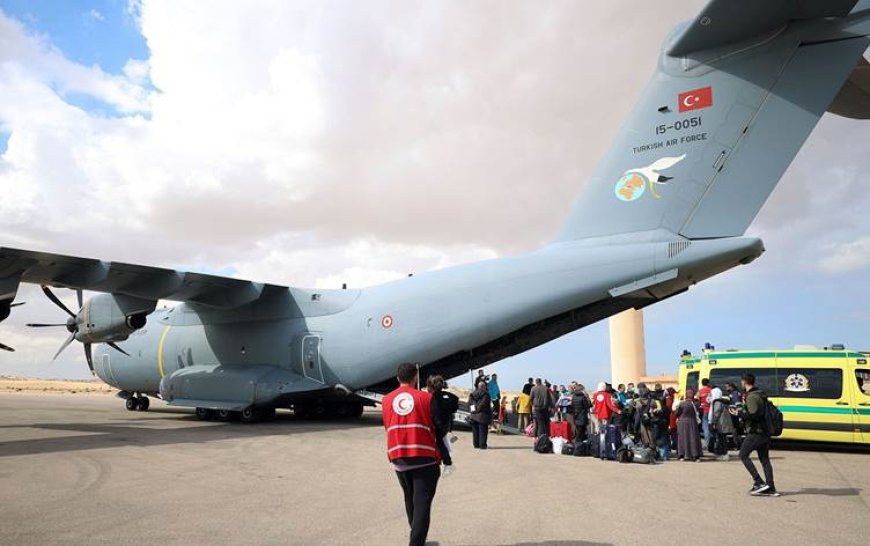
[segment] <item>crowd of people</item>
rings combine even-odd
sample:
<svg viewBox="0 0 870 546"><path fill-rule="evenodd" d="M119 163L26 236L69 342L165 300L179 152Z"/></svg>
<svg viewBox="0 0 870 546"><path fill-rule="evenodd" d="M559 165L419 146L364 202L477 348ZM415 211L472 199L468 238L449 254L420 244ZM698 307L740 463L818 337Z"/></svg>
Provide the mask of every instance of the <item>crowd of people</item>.
<svg viewBox="0 0 870 546"><path fill-rule="evenodd" d="M761 427L766 396L754 387L754 376L747 374L742 381L742 388L733 383L714 385L704 378L698 391L688 388L684 394L656 382L651 390L645 383L612 385L604 382L598 384L595 392L589 393L584 385L575 381L565 385L556 385L540 378L530 378L510 403L517 428L536 438L549 433L551 422L567 422L571 428L574 444L590 441L593 435L603 438L607 427L615 428L624 443L650 450L658 461L678 460L700 462L708 453L717 461L730 461L729 450L740 450L740 458L754 480L752 494L777 495L767 448L771 436ZM476 377L477 388L471 398L481 401L480 406L499 400L500 391L495 374L488 378L482 369ZM498 426L508 424L507 399L502 396L499 410L494 408L484 426L474 429L483 433L482 440L475 440L475 447L486 447L485 434L491 421ZM766 479L761 478L749 457L752 451L757 451Z"/></svg>
<svg viewBox="0 0 870 546"><path fill-rule="evenodd" d="M769 454L770 441L774 427L770 422L771 412L777 410L755 386L755 377L749 372L742 377L742 390L732 383L713 385L705 378L697 392L687 388L683 394L657 383L651 390L644 383L613 386L602 382L592 394L579 382L555 386L544 380L530 378L510 404L520 430L527 429L536 439L536 448L542 438L548 441L552 422L560 423L559 431L571 427L574 445L599 444L613 436L661 461L670 460L674 453L678 460L700 461L708 450L718 460L728 460L731 446L740 449L740 458L753 480L751 495L777 496ZM414 388L419 380L417 367L403 363L396 372L400 386L383 398L383 417L387 435L387 454L403 491L412 545L424 545L428 532L431 508L443 464L445 474L452 471L451 443L456 439L451 432L454 416L459 408L459 397L445 390L446 383L441 376L428 376L425 391ZM497 374L487 375L480 369L467 402L474 449L487 449L489 430L508 423L507 398L500 389ZM750 459L751 452L757 452L765 475L763 480ZM599 456L610 458L602 446Z"/></svg>

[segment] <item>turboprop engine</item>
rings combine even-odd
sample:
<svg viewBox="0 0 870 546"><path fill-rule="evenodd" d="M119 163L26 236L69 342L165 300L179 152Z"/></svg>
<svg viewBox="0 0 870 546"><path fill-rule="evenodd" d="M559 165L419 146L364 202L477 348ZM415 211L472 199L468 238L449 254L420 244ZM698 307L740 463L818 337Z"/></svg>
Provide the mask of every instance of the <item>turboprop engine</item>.
<svg viewBox="0 0 870 546"><path fill-rule="evenodd" d="M64 324L27 324L31 327L65 327L70 334L53 358L54 361L74 340L83 344L88 366L93 374L92 343L105 343L114 349L128 356L130 356L115 343L127 339L132 333L146 325L147 315L154 311L157 302L153 300L146 300L129 296L113 294L100 294L83 302L82 291L77 289L77 300L80 308L78 313L73 313L46 285L41 288L49 299L70 316Z"/></svg>

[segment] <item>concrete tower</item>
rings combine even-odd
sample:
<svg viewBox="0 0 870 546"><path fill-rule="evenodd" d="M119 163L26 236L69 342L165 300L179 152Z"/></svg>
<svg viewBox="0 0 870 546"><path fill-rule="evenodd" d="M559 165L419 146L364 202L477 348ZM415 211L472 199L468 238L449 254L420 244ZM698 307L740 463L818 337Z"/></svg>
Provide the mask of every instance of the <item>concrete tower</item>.
<svg viewBox="0 0 870 546"><path fill-rule="evenodd" d="M646 367L643 313L639 310L630 309L609 318L609 323L612 381L614 388L621 383L637 383L642 377L646 376Z"/></svg>

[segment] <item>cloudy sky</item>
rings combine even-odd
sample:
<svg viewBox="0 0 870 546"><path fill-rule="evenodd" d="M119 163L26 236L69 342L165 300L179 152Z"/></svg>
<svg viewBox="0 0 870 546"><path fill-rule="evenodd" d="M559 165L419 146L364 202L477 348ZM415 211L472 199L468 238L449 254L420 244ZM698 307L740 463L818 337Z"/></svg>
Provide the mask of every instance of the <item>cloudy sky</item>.
<svg viewBox="0 0 870 546"><path fill-rule="evenodd" d="M371 285L418 271L531 250L551 239L654 68L661 40L672 26L700 10L700 0L583 2L467 1L123 1L40 2L0 0L0 245L218 273L288 285L327 287ZM870 125L826 115L750 229L765 240L768 252L753 265L729 272L646 312L649 371L673 373L680 351L710 341L722 347L758 348L841 342L856 348L870 348L870 154ZM0 352L0 374L85 377L88 371L76 347L52 364L46 362L63 340L63 332L27 331L23 323L62 318L37 289L25 286L17 299L29 302L0 326L0 341L18 348L15 354ZM507 384L529 375L594 382L609 375L607 324L598 324L495 366Z"/></svg>

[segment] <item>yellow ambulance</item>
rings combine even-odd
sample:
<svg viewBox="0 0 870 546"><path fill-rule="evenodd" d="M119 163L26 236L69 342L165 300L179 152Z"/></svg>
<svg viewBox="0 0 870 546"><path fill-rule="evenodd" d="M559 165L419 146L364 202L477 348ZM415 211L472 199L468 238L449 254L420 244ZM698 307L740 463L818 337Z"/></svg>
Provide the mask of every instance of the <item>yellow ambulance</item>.
<svg viewBox="0 0 870 546"><path fill-rule="evenodd" d="M689 388L697 392L701 379L708 378L713 386L723 386L729 382L739 386L741 375L749 371L756 376L756 386L765 392L784 414L784 431L781 438L797 440L852 443L870 443L870 355L835 345L830 348L798 347L792 350L775 350L749 351L705 349L699 358L686 352L682 355L678 377L681 394Z"/></svg>

